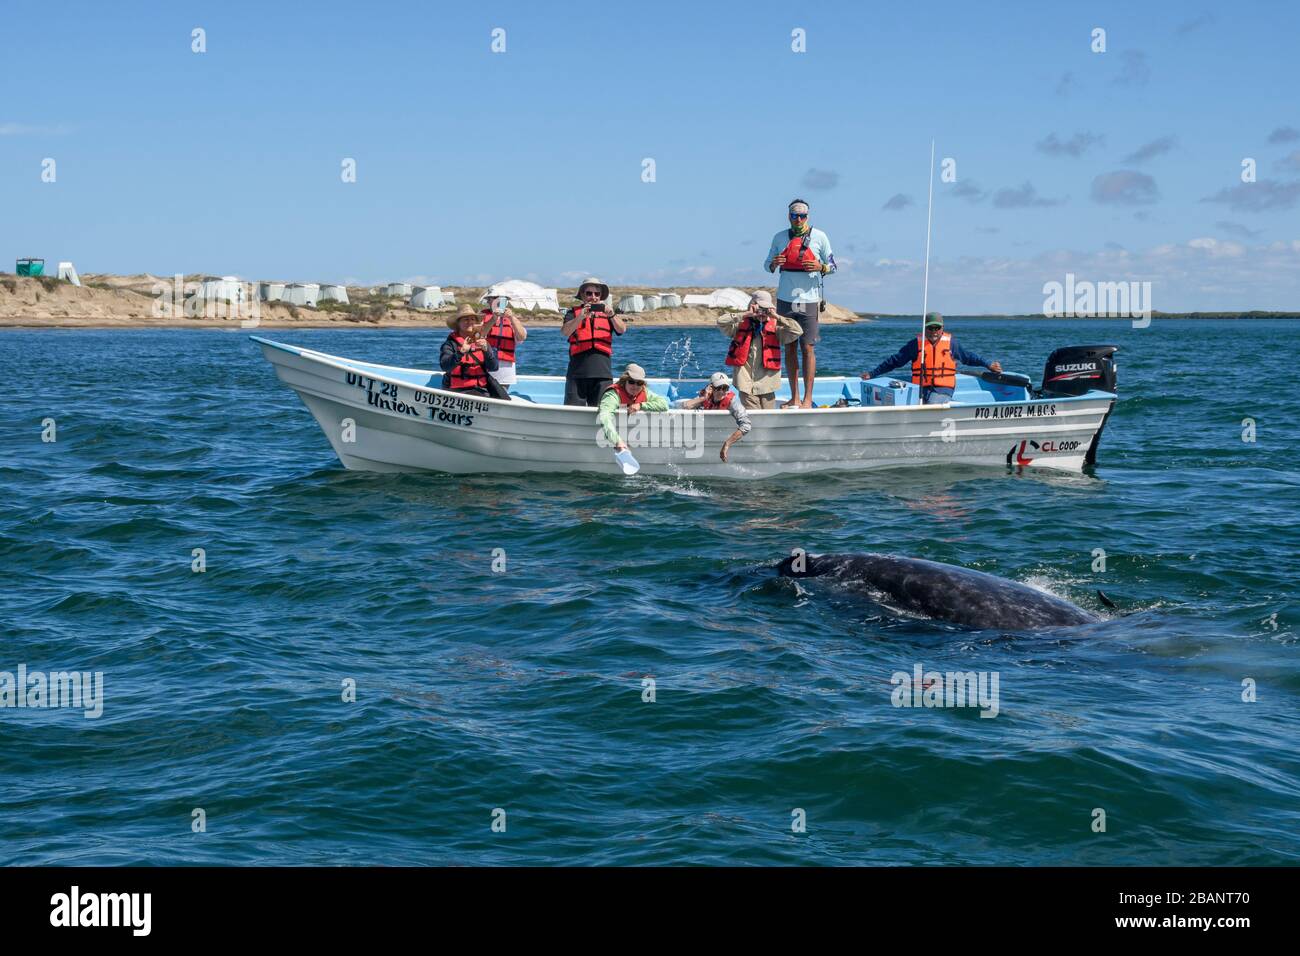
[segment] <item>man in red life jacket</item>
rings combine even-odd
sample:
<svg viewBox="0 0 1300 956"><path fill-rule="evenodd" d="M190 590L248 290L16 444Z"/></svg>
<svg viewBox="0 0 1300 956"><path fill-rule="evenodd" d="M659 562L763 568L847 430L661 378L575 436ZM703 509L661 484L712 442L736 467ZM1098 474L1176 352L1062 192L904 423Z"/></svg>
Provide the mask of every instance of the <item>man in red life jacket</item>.
<svg viewBox="0 0 1300 956"><path fill-rule="evenodd" d="M732 445L739 441L751 430L752 426L748 413L736 390L731 388L732 381L725 373L717 372L711 376L708 386L699 392L696 398L678 400L673 407L678 409L707 411L718 410L725 410L730 413L736 425L736 429L723 443L720 449L719 458L725 463L729 461L728 453Z"/></svg>
<svg viewBox="0 0 1300 956"><path fill-rule="evenodd" d="M909 362L912 364L912 382L921 386L921 399L923 404L943 404L950 401L955 390L957 364L989 368L999 374L1003 369L998 361L990 362L960 347L949 333L945 332L943 318L939 313L929 313L926 319L924 341L925 351L923 363L920 356L921 336L913 337L894 355L869 372L862 373L862 378L867 379L882 375Z"/></svg>
<svg viewBox="0 0 1300 956"><path fill-rule="evenodd" d="M799 198L789 204L788 213L790 227L777 233L773 239L763 266L770 272L779 273L777 296L777 311L779 315L792 317L799 323L803 333L798 345L791 343L786 346L786 362L791 388L791 399L782 406L811 408L816 366L815 347L819 339L819 315L825 303L823 277L835 271L834 257L826 233L809 225L809 205ZM798 370L800 354L804 365L804 395L800 398Z"/></svg>
<svg viewBox="0 0 1300 956"><path fill-rule="evenodd" d="M760 289L752 295L748 311L742 314L726 313L718 319L719 330L731 340L725 363L734 369L736 389L745 408L755 410L776 408L775 392L779 389L782 352L784 347L797 341L803 330L792 317L778 315L770 293Z"/></svg>
<svg viewBox="0 0 1300 956"><path fill-rule="evenodd" d="M465 304L460 307L456 315L445 319L451 332L441 346L439 365L444 373L442 387L448 390L489 397L488 374L498 369L498 360L494 349L483 338L478 314L472 306Z"/></svg>
<svg viewBox="0 0 1300 956"><path fill-rule="evenodd" d="M569 342L569 363L566 371L565 405L598 407L602 395L613 379L612 368L613 335L623 335L627 327L607 304L610 288L595 277L589 277L578 287L577 298L581 304L565 312L561 333Z"/></svg>
<svg viewBox="0 0 1300 956"><path fill-rule="evenodd" d="M490 375L506 392L516 381L516 349L527 337L527 328L510 309L508 297L489 297L488 307L481 312L483 337L495 350L498 360L498 369ZM501 311L496 311L499 303Z"/></svg>

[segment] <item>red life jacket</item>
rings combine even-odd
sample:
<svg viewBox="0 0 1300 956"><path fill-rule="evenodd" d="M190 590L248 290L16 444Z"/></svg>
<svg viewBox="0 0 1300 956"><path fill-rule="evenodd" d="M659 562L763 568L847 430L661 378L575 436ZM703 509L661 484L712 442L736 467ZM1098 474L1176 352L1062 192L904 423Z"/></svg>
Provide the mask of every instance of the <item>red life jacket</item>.
<svg viewBox="0 0 1300 956"><path fill-rule="evenodd" d="M643 388L638 398L635 398L629 393L625 389L621 382L615 381L602 392L602 396L612 390L618 393L620 406L628 406L636 402L643 402L646 395L646 389Z"/></svg>
<svg viewBox="0 0 1300 956"><path fill-rule="evenodd" d="M477 347L461 355L458 363L449 371L447 387L451 390L459 390L478 388L486 390L488 376L483 364L486 358L484 349ZM452 334L451 339L458 347L465 342L465 338L458 334Z"/></svg>
<svg viewBox="0 0 1300 956"><path fill-rule="evenodd" d="M569 353L571 357L588 351L595 350L606 355L612 355L613 328L610 315L602 310L583 317L574 331L569 337L570 348ZM581 312L582 306L575 310L575 313Z"/></svg>
<svg viewBox="0 0 1300 956"><path fill-rule="evenodd" d="M797 237L792 230L787 230L789 241L782 255L780 271L807 271L802 267L804 263L818 263L819 259L810 247L812 234L810 226L808 233Z"/></svg>
<svg viewBox="0 0 1300 956"><path fill-rule="evenodd" d="M768 317L762 327L762 367L769 370L781 370L781 349L776 331L777 321L775 317ZM748 318L742 325L733 338L724 364L740 367L747 363L751 347L754 321Z"/></svg>
<svg viewBox="0 0 1300 956"><path fill-rule="evenodd" d="M729 409L731 401L731 393L729 389L726 400L722 402L716 402L709 398L705 397L707 393L707 389L700 391L699 396L705 399L698 407L701 410L706 410Z"/></svg>
<svg viewBox="0 0 1300 956"><path fill-rule="evenodd" d="M951 352L951 334L944 332L936 344L932 345L924 336L918 336L918 355L912 365L912 382L924 387L955 388L956 382L956 365ZM924 382L922 378L921 353L920 349L924 349Z"/></svg>
<svg viewBox="0 0 1300 956"><path fill-rule="evenodd" d="M512 363L516 361L515 355L516 341L513 324L503 313L489 331L486 336L487 342L496 350L499 362ZM483 311L482 316L484 320L493 314L491 308Z"/></svg>

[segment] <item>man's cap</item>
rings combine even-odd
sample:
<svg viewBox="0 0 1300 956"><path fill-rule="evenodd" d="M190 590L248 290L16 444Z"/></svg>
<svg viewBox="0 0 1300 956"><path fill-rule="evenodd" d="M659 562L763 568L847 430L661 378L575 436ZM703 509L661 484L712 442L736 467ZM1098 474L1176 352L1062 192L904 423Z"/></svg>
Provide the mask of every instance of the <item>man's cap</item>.
<svg viewBox="0 0 1300 956"><path fill-rule="evenodd" d="M726 386L730 387L731 383L731 379L723 372L715 372L710 376L709 384L715 387L722 386Z"/></svg>
<svg viewBox="0 0 1300 956"><path fill-rule="evenodd" d="M646 382L646 371L639 365L635 363L629 363L624 370L624 377L631 381Z"/></svg>
<svg viewBox="0 0 1300 956"><path fill-rule="evenodd" d="M936 312L932 312L927 314L925 322L925 328L936 327L944 327L944 321L942 315Z"/></svg>

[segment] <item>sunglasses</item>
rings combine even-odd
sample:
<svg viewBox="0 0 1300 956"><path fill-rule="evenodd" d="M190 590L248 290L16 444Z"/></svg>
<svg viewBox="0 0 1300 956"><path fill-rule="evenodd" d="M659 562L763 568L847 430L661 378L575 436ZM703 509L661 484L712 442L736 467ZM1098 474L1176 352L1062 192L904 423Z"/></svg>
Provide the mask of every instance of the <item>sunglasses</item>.
<svg viewBox="0 0 1300 956"><path fill-rule="evenodd" d="M595 296L599 298L602 297L600 290L596 289L586 289L582 290L581 295L586 296Z"/></svg>
<svg viewBox="0 0 1300 956"><path fill-rule="evenodd" d="M789 216L790 219L808 219L808 213L798 214L800 213L790 213Z"/></svg>
<svg viewBox="0 0 1300 956"><path fill-rule="evenodd" d="M629 389L641 389L645 387L645 383L636 381L629 380L625 387Z"/></svg>
<svg viewBox="0 0 1300 956"><path fill-rule="evenodd" d="M716 385L711 387L715 393L724 393L728 391L730 387L729 385Z"/></svg>

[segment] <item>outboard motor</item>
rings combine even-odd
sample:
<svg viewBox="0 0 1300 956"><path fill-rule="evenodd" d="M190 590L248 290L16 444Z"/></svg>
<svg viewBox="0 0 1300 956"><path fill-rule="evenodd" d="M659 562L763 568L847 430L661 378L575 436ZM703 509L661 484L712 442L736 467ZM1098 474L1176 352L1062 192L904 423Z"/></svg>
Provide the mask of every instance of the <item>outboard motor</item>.
<svg viewBox="0 0 1300 956"><path fill-rule="evenodd" d="M1056 349L1047 359L1040 391L1046 395L1076 396L1084 394L1093 389L1115 393L1117 389L1116 366L1114 356L1119 347L1112 345L1073 346Z"/></svg>

